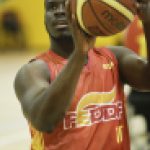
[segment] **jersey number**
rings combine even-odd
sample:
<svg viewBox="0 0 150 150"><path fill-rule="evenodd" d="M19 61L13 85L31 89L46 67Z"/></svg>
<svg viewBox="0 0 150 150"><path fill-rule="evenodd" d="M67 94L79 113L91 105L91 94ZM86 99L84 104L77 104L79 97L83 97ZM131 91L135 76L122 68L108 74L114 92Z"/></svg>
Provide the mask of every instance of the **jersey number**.
<svg viewBox="0 0 150 150"><path fill-rule="evenodd" d="M117 127L116 128L116 137L117 143L118 143L122 142L123 138L122 133L123 126L119 126Z"/></svg>

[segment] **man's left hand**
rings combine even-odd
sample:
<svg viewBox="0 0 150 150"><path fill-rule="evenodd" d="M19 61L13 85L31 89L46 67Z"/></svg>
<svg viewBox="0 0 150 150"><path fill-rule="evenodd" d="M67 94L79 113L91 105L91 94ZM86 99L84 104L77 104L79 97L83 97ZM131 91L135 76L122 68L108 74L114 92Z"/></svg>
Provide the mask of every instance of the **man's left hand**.
<svg viewBox="0 0 150 150"><path fill-rule="evenodd" d="M149 22L150 24L150 0L137 0L136 4L137 10L137 14L142 22L144 23L148 23Z"/></svg>

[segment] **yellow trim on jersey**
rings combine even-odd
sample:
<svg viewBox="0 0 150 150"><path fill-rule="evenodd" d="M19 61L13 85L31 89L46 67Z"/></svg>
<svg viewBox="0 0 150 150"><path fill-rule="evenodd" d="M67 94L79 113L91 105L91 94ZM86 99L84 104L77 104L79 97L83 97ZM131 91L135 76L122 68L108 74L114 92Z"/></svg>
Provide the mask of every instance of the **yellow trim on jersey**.
<svg viewBox="0 0 150 150"><path fill-rule="evenodd" d="M134 15L131 10L128 9L124 6L119 3L115 0L108 0L110 1L106 0L98 0L101 1L112 7L116 10L118 11L124 16L130 20L130 22L134 19Z"/></svg>

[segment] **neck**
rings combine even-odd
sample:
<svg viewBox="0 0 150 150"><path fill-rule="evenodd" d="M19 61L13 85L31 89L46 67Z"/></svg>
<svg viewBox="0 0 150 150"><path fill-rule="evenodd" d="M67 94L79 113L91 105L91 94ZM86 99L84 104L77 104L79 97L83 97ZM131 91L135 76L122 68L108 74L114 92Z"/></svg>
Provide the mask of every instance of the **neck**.
<svg viewBox="0 0 150 150"><path fill-rule="evenodd" d="M58 55L66 59L69 57L74 50L74 44L72 38L67 38L69 39L65 38L55 39L56 38L51 38L51 45L50 49Z"/></svg>

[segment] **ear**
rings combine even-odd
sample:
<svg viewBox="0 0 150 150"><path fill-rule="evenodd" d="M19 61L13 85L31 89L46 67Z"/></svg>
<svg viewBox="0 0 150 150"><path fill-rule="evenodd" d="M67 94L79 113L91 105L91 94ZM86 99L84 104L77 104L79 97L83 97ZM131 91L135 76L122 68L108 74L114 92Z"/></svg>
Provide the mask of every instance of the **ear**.
<svg viewBox="0 0 150 150"><path fill-rule="evenodd" d="M47 33L48 31L46 18L46 15L44 15L44 22L46 29Z"/></svg>
<svg viewBox="0 0 150 150"><path fill-rule="evenodd" d="M44 23L46 26L46 13L44 16Z"/></svg>

